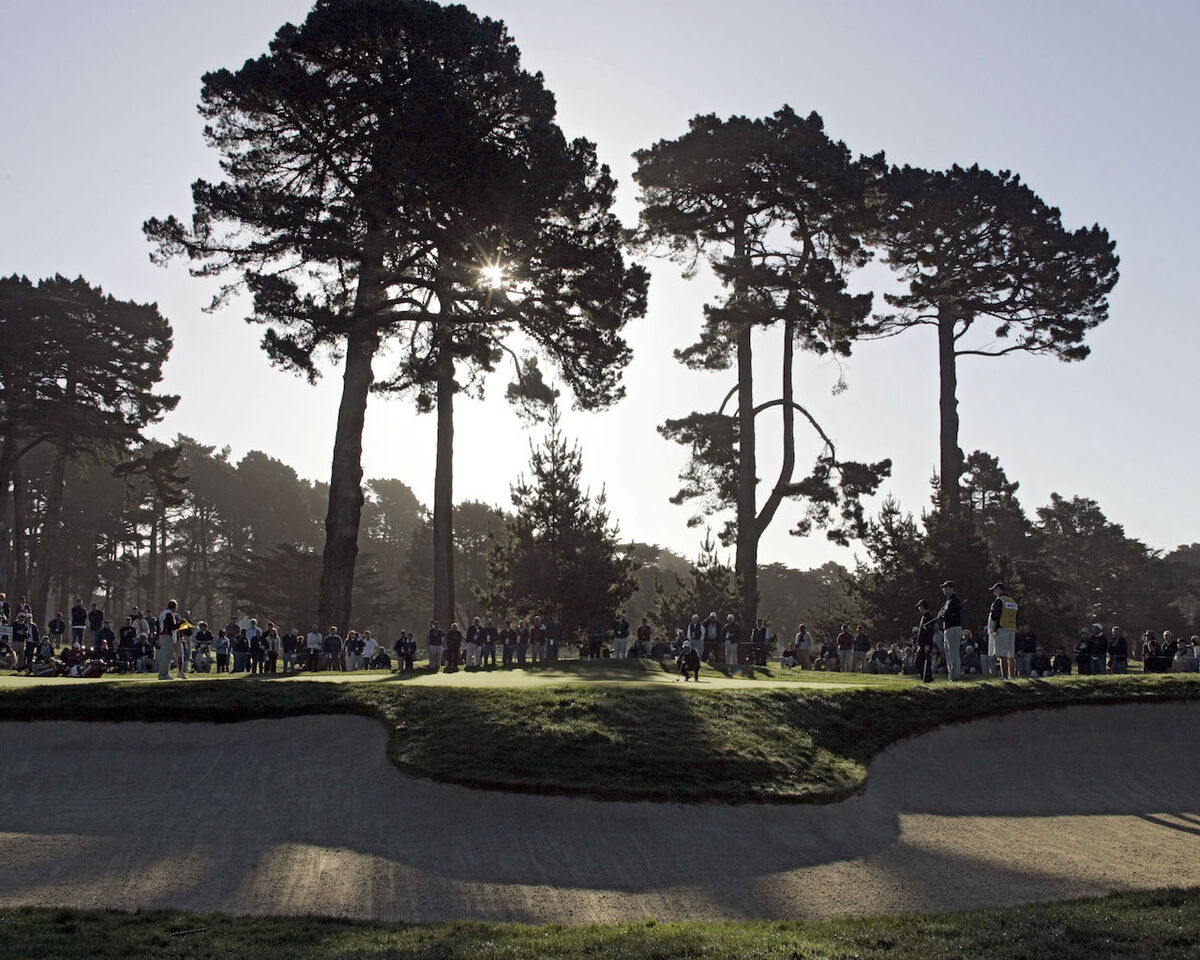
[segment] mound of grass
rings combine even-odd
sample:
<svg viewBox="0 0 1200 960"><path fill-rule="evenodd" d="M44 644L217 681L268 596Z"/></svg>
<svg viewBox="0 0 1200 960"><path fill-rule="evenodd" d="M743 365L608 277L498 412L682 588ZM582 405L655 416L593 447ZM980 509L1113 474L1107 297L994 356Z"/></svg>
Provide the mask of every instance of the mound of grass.
<svg viewBox="0 0 1200 960"><path fill-rule="evenodd" d="M717 801L831 802L845 797L865 785L867 763L889 744L941 725L1040 707L1200 698L1200 676L1155 675L957 684L889 685L813 691L790 687L707 689L677 685L611 686L587 684L515 688L426 687L384 683L237 682L45 684L0 690L0 720L161 721L223 722L329 713L357 714L380 719L390 729L389 754L399 768L417 775L471 786L582 795L597 798L686 802Z"/></svg>
<svg viewBox="0 0 1200 960"><path fill-rule="evenodd" d="M1121 895L1068 903L939 915L801 922L742 922L695 924L638 923L609 926L565 927L459 923L422 926L389 925L309 918L243 918L181 913L21 909L0 912L0 960L52 957L62 960L122 960L129 957L240 960L432 960L553 960L586 957L596 960L664 960L668 958L704 958L708 960L821 960L839 958L906 960L959 960L963 957L987 957L996 960L1126 958L1130 960L1193 960L1200 937L1200 889Z"/></svg>

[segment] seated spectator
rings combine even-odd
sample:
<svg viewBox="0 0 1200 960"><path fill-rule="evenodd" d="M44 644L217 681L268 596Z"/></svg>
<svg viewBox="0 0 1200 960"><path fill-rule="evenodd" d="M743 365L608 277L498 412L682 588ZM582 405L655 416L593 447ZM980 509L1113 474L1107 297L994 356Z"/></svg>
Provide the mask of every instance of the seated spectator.
<svg viewBox="0 0 1200 960"><path fill-rule="evenodd" d="M16 652L4 637L0 637L0 669L15 670L17 666L18 657Z"/></svg>
<svg viewBox="0 0 1200 960"><path fill-rule="evenodd" d="M891 652L881 642L877 642L866 663L866 672L872 674L888 674L899 671L899 667L893 663Z"/></svg>
<svg viewBox="0 0 1200 960"><path fill-rule="evenodd" d="M1146 643L1143 649L1143 673L1150 673L1166 672L1170 670L1173 658L1163 653L1157 640L1151 637Z"/></svg>
<svg viewBox="0 0 1200 960"><path fill-rule="evenodd" d="M982 672L982 658L976 651L974 644L967 644L962 648L961 659L962 674L978 674Z"/></svg>
<svg viewBox="0 0 1200 960"><path fill-rule="evenodd" d="M1045 653L1041 645L1037 644L1030 661L1030 676L1037 677L1047 677L1051 675L1053 670L1053 664L1049 655ZM1069 660L1067 664L1069 670Z"/></svg>
<svg viewBox="0 0 1200 960"><path fill-rule="evenodd" d="M650 651L650 657L662 663L671 655L671 646L664 640L661 639L654 642Z"/></svg>
<svg viewBox="0 0 1200 960"><path fill-rule="evenodd" d="M1071 658L1067 653L1065 647L1060 647L1059 652L1055 655L1052 666L1052 671L1054 675L1070 675L1071 671Z"/></svg>
<svg viewBox="0 0 1200 960"><path fill-rule="evenodd" d="M781 658L781 668L786 669L791 669L796 667L798 663L795 646L793 644L782 651Z"/></svg>
<svg viewBox="0 0 1200 960"><path fill-rule="evenodd" d="M839 655L839 647L836 641L827 640L821 644L817 659L814 665L814 669L823 669L829 671L840 671L842 659ZM849 664L849 655L846 660Z"/></svg>

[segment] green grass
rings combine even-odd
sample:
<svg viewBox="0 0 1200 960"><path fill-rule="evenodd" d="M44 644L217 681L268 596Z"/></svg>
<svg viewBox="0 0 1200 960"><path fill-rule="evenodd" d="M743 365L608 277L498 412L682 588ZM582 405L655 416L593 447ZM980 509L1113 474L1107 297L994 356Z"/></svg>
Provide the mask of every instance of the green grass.
<svg viewBox="0 0 1200 960"><path fill-rule="evenodd" d="M1160 675L923 685L895 677L861 678L837 688L744 683L718 687L615 676L619 682L597 682L560 676L554 683L518 686L421 685L377 675L373 682L333 682L236 678L216 681L10 682L0 687L0 720L171 721L232 721L313 714L356 714L380 719L389 730L389 756L404 771L444 781L483 787L634 800L824 802L839 800L862 788L870 760L891 743L944 724L1039 707L1200 698L1200 675Z"/></svg>
<svg viewBox="0 0 1200 960"><path fill-rule="evenodd" d="M0 959L121 960L132 956L189 960L387 960L392 957L419 960L567 960L665 960L684 957L711 960L821 960L825 958L911 960L959 960L964 957L986 957L992 960L1193 960L1200 942L1200 888L1117 895L1086 901L939 915L835 920L815 922L642 923L576 927L459 923L415 926L305 918L239 918L199 914L31 909L0 910Z"/></svg>

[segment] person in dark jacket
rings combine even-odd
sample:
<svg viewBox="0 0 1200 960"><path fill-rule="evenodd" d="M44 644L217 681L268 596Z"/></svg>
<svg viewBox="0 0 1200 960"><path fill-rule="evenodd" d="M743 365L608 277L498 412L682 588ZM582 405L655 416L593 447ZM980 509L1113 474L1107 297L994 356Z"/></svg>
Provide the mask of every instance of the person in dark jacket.
<svg viewBox="0 0 1200 960"><path fill-rule="evenodd" d="M689 679L689 674L692 674L697 682L701 663L699 654L689 641L684 640L677 663L685 681Z"/></svg>
<svg viewBox="0 0 1200 960"><path fill-rule="evenodd" d="M1109 671L1114 674L1127 674L1129 650L1128 642L1120 626L1113 626L1111 638L1108 644L1108 661Z"/></svg>
<svg viewBox="0 0 1200 960"><path fill-rule="evenodd" d="M945 599L943 605L936 616L940 629L934 636L934 643L939 649L946 664L949 680L955 682L961 679L961 651L960 644L962 636L962 601L957 595L955 582L947 580L940 585Z"/></svg>

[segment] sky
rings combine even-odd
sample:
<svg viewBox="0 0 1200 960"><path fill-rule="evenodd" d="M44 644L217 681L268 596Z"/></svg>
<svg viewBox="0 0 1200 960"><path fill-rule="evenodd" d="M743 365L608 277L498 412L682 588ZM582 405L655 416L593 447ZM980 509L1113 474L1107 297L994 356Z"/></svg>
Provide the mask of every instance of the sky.
<svg viewBox="0 0 1200 960"><path fill-rule="evenodd" d="M1093 498L1128 534L1162 550L1200 540L1193 479L1200 471L1200 450L1192 441L1200 336L1192 275L1200 256L1197 189L1200 3L1151 0L1136 5L1114 0L773 0L762 2L479 0L470 9L506 22L528 70L543 72L567 136L587 136L619 181L618 213L629 226L637 221L633 151L682 134L695 114L764 116L784 105L823 115L828 133L858 153L886 152L889 162L943 169L955 163L1016 172L1074 228L1100 223L1115 239L1122 266L1108 321L1089 335L1092 357L1077 364L1020 355L960 361L960 446L997 455L1030 513L1056 493ZM331 367L316 387L268 365L242 301L207 314L213 284L189 277L185 265L152 266L140 225L148 216L191 216L190 183L219 177L216 154L203 143L197 107L202 73L259 55L282 23L303 21L310 5L302 0L207 0L202 4L145 0L8 0L0 43L0 275L82 276L120 298L156 302L176 332L163 386L182 400L153 433L164 440L181 433L240 457L255 448L288 463L304 478L328 480L341 371ZM626 398L605 413L564 412L564 428L583 448L585 487L604 494L623 536L695 556L704 531L688 527L689 507L671 505L685 453L656 432L662 421L716 406L733 382L728 375L688 372L671 355L697 335L703 305L720 291L704 274L686 281L671 262L652 261L649 310L626 329L634 358L625 372ZM914 513L926 506L938 457L936 349L932 331L861 345L841 365L809 355L796 358L797 397L820 418L846 458L895 462L884 490ZM455 497L509 506L509 490L541 433L519 420L502 398L507 377L497 376L484 400L457 402ZM434 420L404 398L371 397L364 440L365 476L398 477L432 503ZM856 556L815 534L803 539L788 535L799 514L784 507L761 542L760 561L808 567ZM892 279L877 266L855 282L879 296ZM773 444L760 439L760 477L774 476ZM766 377L774 354L765 341L759 354ZM799 455L816 449L801 435Z"/></svg>

